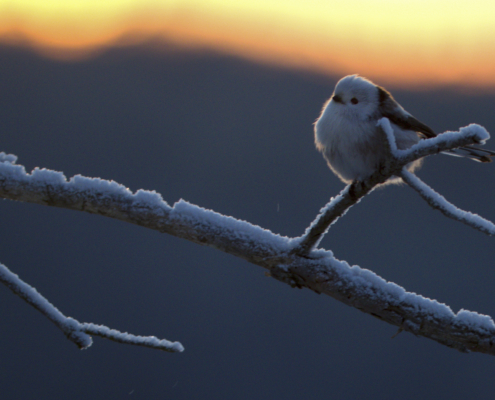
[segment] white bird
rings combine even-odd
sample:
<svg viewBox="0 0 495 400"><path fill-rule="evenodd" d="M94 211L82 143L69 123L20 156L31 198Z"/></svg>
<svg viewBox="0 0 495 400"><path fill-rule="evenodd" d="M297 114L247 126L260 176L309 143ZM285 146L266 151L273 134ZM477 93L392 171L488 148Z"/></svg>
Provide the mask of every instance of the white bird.
<svg viewBox="0 0 495 400"><path fill-rule="evenodd" d="M408 149L422 139L433 137L437 135L433 130L415 118L401 107L387 90L358 75L351 75L343 78L337 83L333 95L325 104L321 114L315 124L315 140L316 146L323 154L330 168L346 184L356 180L362 180L373 174L384 162L388 154L383 144L377 123L383 117L389 118L398 149ZM471 145L446 152L446 154L469 158L481 162L491 162L495 152L475 147ZM412 172L421 165L422 160L418 160L408 165L408 170ZM400 179L392 179L387 183L400 182Z"/></svg>

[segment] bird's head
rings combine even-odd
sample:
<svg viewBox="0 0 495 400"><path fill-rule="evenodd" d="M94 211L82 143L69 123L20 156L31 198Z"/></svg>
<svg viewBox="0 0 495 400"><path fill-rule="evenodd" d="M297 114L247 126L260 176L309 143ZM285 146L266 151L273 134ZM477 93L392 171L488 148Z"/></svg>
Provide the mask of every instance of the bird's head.
<svg viewBox="0 0 495 400"><path fill-rule="evenodd" d="M379 94L378 87L370 81L357 75L350 75L341 79L337 84L329 103L332 107L332 111L346 117L365 120L375 113L379 104Z"/></svg>

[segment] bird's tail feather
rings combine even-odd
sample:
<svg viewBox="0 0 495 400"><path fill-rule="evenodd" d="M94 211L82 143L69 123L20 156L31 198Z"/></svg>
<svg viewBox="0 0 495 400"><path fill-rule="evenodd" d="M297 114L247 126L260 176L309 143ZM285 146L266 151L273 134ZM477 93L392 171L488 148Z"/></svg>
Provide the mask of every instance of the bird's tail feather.
<svg viewBox="0 0 495 400"><path fill-rule="evenodd" d="M473 146L467 146L456 149L450 150L443 152L443 154L460 157L468 158L478 162L491 162L493 161L491 157L495 157L495 151L488 150Z"/></svg>

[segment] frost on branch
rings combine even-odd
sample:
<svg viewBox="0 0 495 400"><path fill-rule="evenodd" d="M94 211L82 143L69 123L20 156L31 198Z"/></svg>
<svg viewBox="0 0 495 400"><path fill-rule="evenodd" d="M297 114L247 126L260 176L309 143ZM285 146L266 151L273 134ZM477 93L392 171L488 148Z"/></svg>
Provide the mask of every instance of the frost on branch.
<svg viewBox="0 0 495 400"><path fill-rule="evenodd" d="M460 128L459 132L448 131L431 138L421 140L416 144L408 149L402 150L397 149L392 127L388 118L383 118L378 121L378 126L381 127L386 136L386 146L391 150L392 157L405 163L406 164L422 157L474 144L480 145L484 145L490 136L484 127L476 124L471 124L465 127Z"/></svg>
<svg viewBox="0 0 495 400"><path fill-rule="evenodd" d="M411 162L426 156L474 144L484 144L490 137L487 131L481 126L474 124L461 128L459 132L446 132L433 138L422 140L417 144L406 150L398 150L390 121L386 118L381 118L378 123L383 135L383 144L389 151L389 157L386 163L372 175L363 181L355 181L349 185L334 199L323 208L317 218L298 241L297 245L291 253L307 254L315 248L329 228L331 224L335 223L350 207L359 202L361 198L370 193L375 187L384 183L391 178L401 176L403 180L420 193L423 198L427 199L426 190L417 190L419 184L424 188L429 187L416 176L409 172L404 179L403 170L407 172L404 167ZM480 229L479 221L483 220L485 228L490 223L478 216L478 224L472 225L473 218L456 218L465 211L455 209L457 213L441 211L447 216L459 220L488 234L492 234L490 230ZM434 208L446 210L445 206L441 208L433 205L433 203L427 200ZM449 205L450 210L455 206Z"/></svg>
<svg viewBox="0 0 495 400"><path fill-rule="evenodd" d="M81 323L74 319L64 315L34 288L21 280L18 276L14 274L4 265L0 263L0 281L12 290L16 294L43 314L51 321L73 342L81 349L85 349L92 345L92 340L89 335L100 336L117 342L154 348L170 352L182 352L185 348L178 342L170 342L166 340L160 340L155 337L145 337L137 336L93 324Z"/></svg>
<svg viewBox="0 0 495 400"><path fill-rule="evenodd" d="M404 169L401 174L402 179L418 193L430 206L440 211L448 217L459 221L491 236L495 235L495 225L491 222L483 218L476 214L459 209L447 201L444 197L437 193L431 188L423 182L416 176L405 169Z"/></svg>
<svg viewBox="0 0 495 400"><path fill-rule="evenodd" d="M330 251L315 249L330 226L365 195L390 178L401 176L433 206L440 209L447 215L460 220L489 234L493 234L493 224L469 213L464 214L431 190L412 174L403 174L404 166L419 158L487 140L489 136L483 128L474 125L421 142L407 151L398 151L390 135L388 119L381 122L384 144L390 151L389 161L365 181L352 183L330 202L300 238L282 237L260 227L198 207L182 200L170 207L158 193L141 190L134 193L116 182L76 176L68 181L62 173L37 168L29 175L21 165L15 165L16 157L0 153L0 197L98 214L121 220L180 237L196 243L213 247L267 269L272 277L293 287L306 288L329 296L396 326L403 331L426 337L461 351L475 351L495 355L495 325L491 317L464 310L454 313L448 306L407 291L396 284L386 281L371 271L337 260ZM141 338L92 324L79 322L59 315L55 312L43 313L67 333L77 332L76 338L87 347L87 335L97 335L121 342L158 347L162 345L173 351L181 351L183 346L154 338ZM32 304L36 302L37 292L31 287L32 291L12 290ZM12 288L10 275L3 274L2 282Z"/></svg>

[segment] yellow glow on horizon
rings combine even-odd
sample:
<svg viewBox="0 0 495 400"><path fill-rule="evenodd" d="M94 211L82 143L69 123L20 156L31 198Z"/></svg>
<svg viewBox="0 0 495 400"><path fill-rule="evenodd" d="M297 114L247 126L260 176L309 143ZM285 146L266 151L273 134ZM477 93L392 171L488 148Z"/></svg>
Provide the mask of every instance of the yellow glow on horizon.
<svg viewBox="0 0 495 400"><path fill-rule="evenodd" d="M0 0L0 41L20 42L26 41L43 52L61 57L82 56L116 44L129 43L156 37L182 45L207 47L257 60L332 74L357 73L397 85L465 84L495 88L495 6L492 0L407 0L353 0L349 1L315 0L97 0Z"/></svg>

